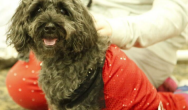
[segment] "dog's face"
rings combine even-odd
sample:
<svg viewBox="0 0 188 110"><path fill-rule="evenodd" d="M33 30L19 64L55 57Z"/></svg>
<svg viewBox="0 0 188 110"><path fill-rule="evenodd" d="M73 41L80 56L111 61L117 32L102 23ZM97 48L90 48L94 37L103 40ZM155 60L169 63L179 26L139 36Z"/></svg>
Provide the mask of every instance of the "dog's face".
<svg viewBox="0 0 188 110"><path fill-rule="evenodd" d="M94 25L91 17L85 8L79 0L22 0L22 1L12 19L12 24L10 27L8 37L8 41L10 41L20 53L26 53L31 48L37 55L48 58L53 56L57 53L68 54L66 55L79 53L91 48L96 45L97 37L97 33L94 27Z"/></svg>

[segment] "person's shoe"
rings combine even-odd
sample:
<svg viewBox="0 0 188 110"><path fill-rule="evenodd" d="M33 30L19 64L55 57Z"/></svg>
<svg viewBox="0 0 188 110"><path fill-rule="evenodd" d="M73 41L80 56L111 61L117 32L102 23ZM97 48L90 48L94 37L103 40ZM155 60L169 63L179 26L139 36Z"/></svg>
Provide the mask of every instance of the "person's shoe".
<svg viewBox="0 0 188 110"><path fill-rule="evenodd" d="M17 62L17 58L13 58L5 59L0 58L0 70L3 69L8 68L12 66Z"/></svg>

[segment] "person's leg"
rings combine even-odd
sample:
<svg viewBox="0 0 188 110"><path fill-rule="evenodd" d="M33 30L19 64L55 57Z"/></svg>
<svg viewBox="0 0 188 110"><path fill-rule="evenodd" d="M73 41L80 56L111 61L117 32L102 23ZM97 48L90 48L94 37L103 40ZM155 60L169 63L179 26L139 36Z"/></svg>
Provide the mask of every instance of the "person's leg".
<svg viewBox="0 0 188 110"><path fill-rule="evenodd" d="M30 58L29 62L18 61L10 70L7 75L6 84L8 91L12 99L19 105L24 108L34 110L47 110L47 104L43 93L41 89L39 88L38 83L38 78L40 67L40 62L39 62L35 59L33 53L31 56L30 54Z"/></svg>

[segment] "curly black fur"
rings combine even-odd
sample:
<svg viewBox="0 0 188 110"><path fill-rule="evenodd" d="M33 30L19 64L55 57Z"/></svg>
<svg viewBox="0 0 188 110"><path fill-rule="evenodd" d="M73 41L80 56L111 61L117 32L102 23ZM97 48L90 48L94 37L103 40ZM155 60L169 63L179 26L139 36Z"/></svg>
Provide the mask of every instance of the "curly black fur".
<svg viewBox="0 0 188 110"><path fill-rule="evenodd" d="M92 18L85 7L81 3L79 0L22 0L16 12L12 18L12 24L9 29L7 41L15 46L16 49L19 53L23 60L26 60L28 54L31 49L35 54L39 60L43 62L42 69L39 78L39 83L43 90L45 94L51 110L64 110L68 109L75 110L95 110L100 109L99 103L98 103L100 91L102 90L100 81L96 81L97 83L93 89L85 99L80 103L70 107L67 106L67 100L72 100L71 97L79 87L86 79L89 71L92 69L94 74L96 73L96 69L103 64L105 53L108 47L109 43L108 39L104 37L98 37Z"/></svg>

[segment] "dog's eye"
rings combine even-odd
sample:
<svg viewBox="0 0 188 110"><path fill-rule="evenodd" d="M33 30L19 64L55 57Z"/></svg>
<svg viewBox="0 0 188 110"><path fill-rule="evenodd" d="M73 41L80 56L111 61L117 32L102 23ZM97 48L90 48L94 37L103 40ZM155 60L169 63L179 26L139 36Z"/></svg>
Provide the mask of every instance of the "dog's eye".
<svg viewBox="0 0 188 110"><path fill-rule="evenodd" d="M68 14L66 10L62 8L63 9L60 9L61 14L66 15Z"/></svg>
<svg viewBox="0 0 188 110"><path fill-rule="evenodd" d="M37 11L37 12L41 12L42 10L42 8L40 6Z"/></svg>

